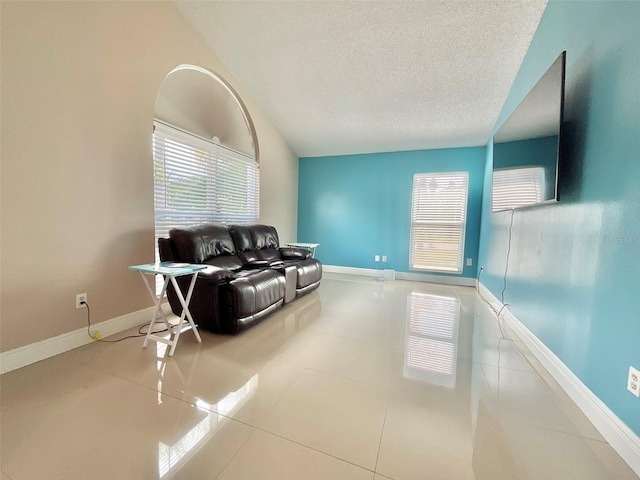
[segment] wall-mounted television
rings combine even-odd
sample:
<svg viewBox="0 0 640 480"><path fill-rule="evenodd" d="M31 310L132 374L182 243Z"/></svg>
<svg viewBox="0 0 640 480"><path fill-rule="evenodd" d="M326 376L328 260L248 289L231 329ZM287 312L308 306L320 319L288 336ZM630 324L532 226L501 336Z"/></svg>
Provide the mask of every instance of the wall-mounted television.
<svg viewBox="0 0 640 480"><path fill-rule="evenodd" d="M501 211L554 202L558 201L558 167L563 117L566 52L562 52L500 128L493 136L493 167L492 212Z"/></svg>

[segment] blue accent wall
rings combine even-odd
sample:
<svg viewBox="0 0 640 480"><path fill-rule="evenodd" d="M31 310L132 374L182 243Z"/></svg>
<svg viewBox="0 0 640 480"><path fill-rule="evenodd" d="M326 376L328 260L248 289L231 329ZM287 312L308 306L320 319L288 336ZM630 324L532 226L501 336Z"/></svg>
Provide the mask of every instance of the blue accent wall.
<svg viewBox="0 0 640 480"><path fill-rule="evenodd" d="M640 368L640 82L640 2L579 2L550 0L497 123L498 128L562 51L567 50L567 62L564 135L559 176L559 203L515 211L505 299L510 310L549 348L620 418L640 436L640 400L627 391L626 382L629 365ZM491 167L493 146L488 147L480 246L481 281L499 299L503 287L511 212L490 213Z"/></svg>
<svg viewBox="0 0 640 480"><path fill-rule="evenodd" d="M533 166L541 166L548 170L555 170L556 168L558 141L558 136L548 136L531 139L506 142L495 144L493 160L495 168L513 168Z"/></svg>
<svg viewBox="0 0 640 480"><path fill-rule="evenodd" d="M387 268L402 272L409 272L409 251L412 183L414 173L450 172L463 171L469 172L469 184L465 258L473 258L473 266L464 268L463 277L476 277L476 271L485 158L485 147L477 147L325 157L300 158L299 170L298 241L321 243L315 255L323 264L375 269L374 254L386 255L388 260L385 266L379 263L378 268Z"/></svg>

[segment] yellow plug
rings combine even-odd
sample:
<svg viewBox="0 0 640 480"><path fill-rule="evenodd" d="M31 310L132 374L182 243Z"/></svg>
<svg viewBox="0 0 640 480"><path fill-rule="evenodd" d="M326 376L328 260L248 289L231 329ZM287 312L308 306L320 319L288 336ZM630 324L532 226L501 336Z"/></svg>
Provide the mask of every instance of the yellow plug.
<svg viewBox="0 0 640 480"><path fill-rule="evenodd" d="M101 336L100 332L96 331L92 336L92 338L96 341L100 339L101 337Z"/></svg>

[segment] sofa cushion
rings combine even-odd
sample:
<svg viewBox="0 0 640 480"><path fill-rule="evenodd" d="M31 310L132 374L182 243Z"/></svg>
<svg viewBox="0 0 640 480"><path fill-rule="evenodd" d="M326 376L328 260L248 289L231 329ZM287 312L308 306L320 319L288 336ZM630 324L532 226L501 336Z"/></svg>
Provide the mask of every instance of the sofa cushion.
<svg viewBox="0 0 640 480"><path fill-rule="evenodd" d="M257 260L262 260L272 262L277 260L281 260L279 249L275 248L263 248L265 249L257 250L254 252L256 256Z"/></svg>
<svg viewBox="0 0 640 480"><path fill-rule="evenodd" d="M259 250L267 248L276 249L279 247L279 241L277 232L275 228L271 226L261 225L255 225L248 227L250 233L254 250Z"/></svg>
<svg viewBox="0 0 640 480"><path fill-rule="evenodd" d="M233 241L227 227L219 224L208 223L200 225L171 229L169 233L171 239L174 243L175 252L180 261L192 263L207 263L207 260L217 256L234 254L235 250Z"/></svg>
<svg viewBox="0 0 640 480"><path fill-rule="evenodd" d="M241 318L251 316L264 310L283 299L285 294L285 278L275 270L267 269L252 273L246 272L247 274L233 280L229 284L233 295L234 311L236 318Z"/></svg>
<svg viewBox="0 0 640 480"><path fill-rule="evenodd" d="M235 271L241 268L245 262L240 258L236 255L219 255L221 256L212 257L204 262L205 264L233 271Z"/></svg>
<svg viewBox="0 0 640 480"><path fill-rule="evenodd" d="M242 261L246 264L257 261L266 261L268 262L282 259L278 250L278 238L277 233L274 227L262 225L248 226L232 226L229 230L235 244L237 253Z"/></svg>
<svg viewBox="0 0 640 480"><path fill-rule="evenodd" d="M236 252L245 252L249 251L254 250L250 231L248 226L232 225L234 226L229 227L229 232L234 242L235 246Z"/></svg>

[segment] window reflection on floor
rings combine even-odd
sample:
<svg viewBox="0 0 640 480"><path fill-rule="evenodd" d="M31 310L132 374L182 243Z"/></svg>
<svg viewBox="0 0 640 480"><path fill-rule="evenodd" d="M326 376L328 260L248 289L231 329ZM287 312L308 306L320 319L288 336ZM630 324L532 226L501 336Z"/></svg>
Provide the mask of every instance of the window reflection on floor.
<svg viewBox="0 0 640 480"><path fill-rule="evenodd" d="M408 295L407 322L405 332L404 364L403 373L405 377L449 388L454 388L456 384L456 377L458 332L460 312L460 302L458 298L413 292Z"/></svg>
<svg viewBox="0 0 640 480"><path fill-rule="evenodd" d="M215 404L211 404L200 399L196 400L195 404L202 414L204 418L199 422L172 445L168 445L163 442L158 443L158 460L159 478L163 477L168 473L179 468L181 462L187 459L197 451L197 447L205 444L205 440L214 435L217 430L227 421L229 417L243 405L258 389L258 374L256 374L237 391L231 392Z"/></svg>

